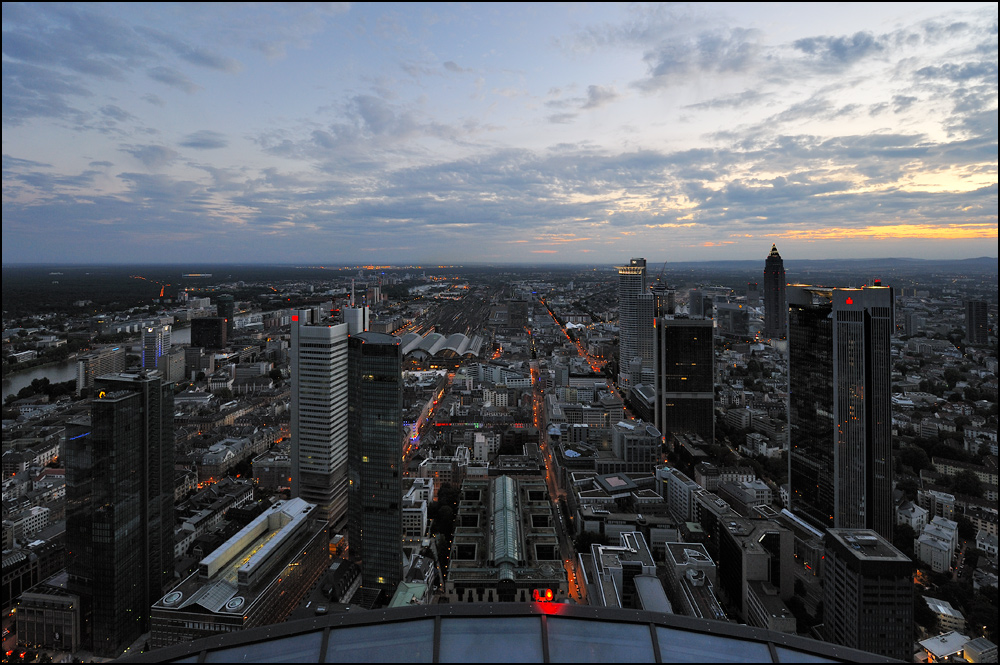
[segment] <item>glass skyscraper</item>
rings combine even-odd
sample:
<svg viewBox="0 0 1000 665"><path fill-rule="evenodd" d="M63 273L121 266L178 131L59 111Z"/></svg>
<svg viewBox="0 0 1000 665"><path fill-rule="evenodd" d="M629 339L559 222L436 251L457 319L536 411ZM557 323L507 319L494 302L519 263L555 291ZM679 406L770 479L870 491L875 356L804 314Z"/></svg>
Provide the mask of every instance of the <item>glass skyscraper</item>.
<svg viewBox="0 0 1000 665"><path fill-rule="evenodd" d="M95 379L90 431L70 437L66 444L67 506L67 535L69 591L81 597L84 630L95 653L114 658L149 629L150 608L174 577L174 446L172 385L164 383L156 371L105 375Z"/></svg>
<svg viewBox="0 0 1000 665"><path fill-rule="evenodd" d="M667 316L655 319L655 427L666 436L675 432L695 432L711 444L714 438L714 372L713 321L709 319L674 318Z"/></svg>
<svg viewBox="0 0 1000 665"><path fill-rule="evenodd" d="M832 289L798 286L788 290L789 400L789 477L792 511L820 528L871 528L887 539L892 538L893 512L892 502L890 341L894 326L892 288L878 286L859 289Z"/></svg>
<svg viewBox="0 0 1000 665"><path fill-rule="evenodd" d="M399 339L388 334L369 332L350 336L348 344L348 477L349 552L362 568L362 587L383 590L387 599L391 597L402 578L402 504L401 469L403 450L401 349Z"/></svg>
<svg viewBox="0 0 1000 665"><path fill-rule="evenodd" d="M639 382L639 377L631 377L632 362L640 357L639 338L640 333L639 306L638 299L646 290L646 262L644 258L632 258L628 266L621 266L617 268L619 276L618 291L619 319L619 384L623 389Z"/></svg>

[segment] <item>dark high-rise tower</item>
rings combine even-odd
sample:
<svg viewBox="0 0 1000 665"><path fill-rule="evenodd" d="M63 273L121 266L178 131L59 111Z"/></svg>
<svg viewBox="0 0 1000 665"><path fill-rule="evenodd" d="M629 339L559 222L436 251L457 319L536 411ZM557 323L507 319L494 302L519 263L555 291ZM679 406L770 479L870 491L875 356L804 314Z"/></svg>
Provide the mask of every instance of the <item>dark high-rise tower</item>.
<svg viewBox="0 0 1000 665"><path fill-rule="evenodd" d="M785 272L783 261L774 244L772 244L772 248L765 262L764 277L764 333L767 338L784 338L786 334L786 324L785 297L786 283Z"/></svg>
<svg viewBox="0 0 1000 665"><path fill-rule="evenodd" d="M825 535L824 588L824 625L828 639L835 643L908 662L912 657L914 585L912 579L912 562L887 539L868 529L832 529Z"/></svg>
<svg viewBox="0 0 1000 665"><path fill-rule="evenodd" d="M628 266L621 266L617 268L619 276L618 291L619 319L619 384L622 388L631 387L633 380L631 369L634 360L640 357L639 340L639 331L640 325L638 300L640 295L646 291L646 262L644 258L632 258ZM634 382L638 382L640 377L635 377Z"/></svg>
<svg viewBox="0 0 1000 665"><path fill-rule="evenodd" d="M174 576L174 446L172 385L164 383L156 372L104 375L95 379L90 431L68 440L66 456L67 490L67 543L69 554L69 590L80 595L86 631L95 653L110 657L120 656L125 648L149 629L150 609Z"/></svg>
<svg viewBox="0 0 1000 665"><path fill-rule="evenodd" d="M965 300L965 309L966 337L969 344L974 345L986 345L988 342L988 331L987 302L979 300Z"/></svg>
<svg viewBox="0 0 1000 665"><path fill-rule="evenodd" d="M827 289L815 287L793 287L788 292L789 398L789 479L792 511L820 528L868 528L891 540L893 520L892 502L890 340L894 327L892 288L876 286L859 289Z"/></svg>
<svg viewBox="0 0 1000 665"><path fill-rule="evenodd" d="M665 437L674 432L695 432L711 443L714 437L714 373L713 322L709 319L695 319L660 317L655 320L655 426Z"/></svg>
<svg viewBox="0 0 1000 665"><path fill-rule="evenodd" d="M228 341L228 322L225 318L221 317L207 317L192 319L191 324L191 346L212 349L224 349Z"/></svg>
<svg viewBox="0 0 1000 665"><path fill-rule="evenodd" d="M217 313L218 317L226 318L227 335L227 339L231 341L234 335L235 300L232 295L224 294L216 297Z"/></svg>
<svg viewBox="0 0 1000 665"><path fill-rule="evenodd" d="M349 552L362 568L362 587L383 590L387 598L391 597L402 578L402 506L401 467L403 450L401 351L399 339L387 334L369 332L350 336L348 343L348 514Z"/></svg>

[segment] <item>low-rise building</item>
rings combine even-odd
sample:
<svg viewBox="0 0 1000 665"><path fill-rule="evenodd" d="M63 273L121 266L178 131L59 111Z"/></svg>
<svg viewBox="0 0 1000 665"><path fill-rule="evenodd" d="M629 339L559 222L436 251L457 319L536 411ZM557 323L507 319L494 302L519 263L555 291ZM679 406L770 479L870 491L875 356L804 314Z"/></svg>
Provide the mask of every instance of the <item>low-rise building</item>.
<svg viewBox="0 0 1000 665"><path fill-rule="evenodd" d="M276 503L199 562L198 569L156 602L152 608L150 644L154 649L207 636L283 621L313 584L327 570L329 559L327 524L314 518L315 506L297 498Z"/></svg>

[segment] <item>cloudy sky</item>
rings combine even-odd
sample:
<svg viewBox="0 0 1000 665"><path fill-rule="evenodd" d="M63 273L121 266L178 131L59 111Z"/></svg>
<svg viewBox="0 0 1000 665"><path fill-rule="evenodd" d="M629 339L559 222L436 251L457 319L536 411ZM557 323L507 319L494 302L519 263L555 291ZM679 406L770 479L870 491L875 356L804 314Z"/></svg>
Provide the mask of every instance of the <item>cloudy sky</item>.
<svg viewBox="0 0 1000 665"><path fill-rule="evenodd" d="M285 5L71 5L3 3L3 262L213 262L326 263L619 262L637 254L653 260L762 259L774 241L786 259L895 256L960 258L997 255L997 4L731 5Z"/></svg>

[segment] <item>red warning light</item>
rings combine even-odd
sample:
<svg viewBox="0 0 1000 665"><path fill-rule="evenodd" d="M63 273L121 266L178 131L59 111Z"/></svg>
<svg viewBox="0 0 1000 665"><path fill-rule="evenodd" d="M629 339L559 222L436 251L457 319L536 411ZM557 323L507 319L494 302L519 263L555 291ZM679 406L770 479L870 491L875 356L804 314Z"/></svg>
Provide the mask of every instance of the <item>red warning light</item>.
<svg viewBox="0 0 1000 665"><path fill-rule="evenodd" d="M533 589L533 595L535 602L552 602L554 595L552 589Z"/></svg>
<svg viewBox="0 0 1000 665"><path fill-rule="evenodd" d="M854 304L853 298L849 297L846 300L846 304L850 305Z"/></svg>
<svg viewBox="0 0 1000 665"><path fill-rule="evenodd" d="M299 316L297 315L292 315L291 319L293 322L297 322L299 320Z"/></svg>

